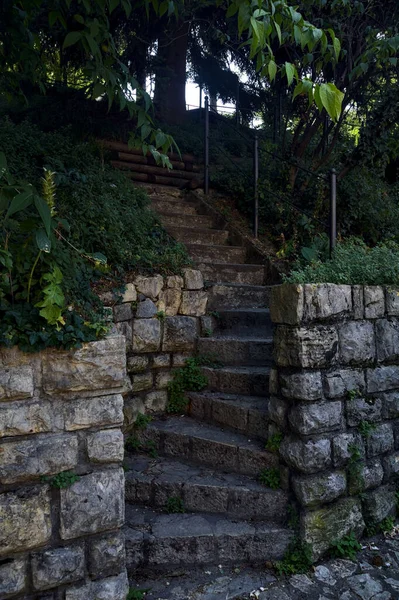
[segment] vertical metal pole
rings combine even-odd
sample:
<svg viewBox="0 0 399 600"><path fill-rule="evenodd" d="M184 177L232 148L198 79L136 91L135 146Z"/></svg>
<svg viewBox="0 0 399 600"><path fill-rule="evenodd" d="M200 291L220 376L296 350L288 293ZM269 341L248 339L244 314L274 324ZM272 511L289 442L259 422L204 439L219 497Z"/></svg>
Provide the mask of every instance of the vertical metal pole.
<svg viewBox="0 0 399 600"><path fill-rule="evenodd" d="M259 135L255 134L254 143L254 237L258 239L259 203L258 181L259 177L259 163L258 140L258 136Z"/></svg>
<svg viewBox="0 0 399 600"><path fill-rule="evenodd" d="M205 97L205 121L204 144L204 192L206 196L209 192L209 98L207 94Z"/></svg>
<svg viewBox="0 0 399 600"><path fill-rule="evenodd" d="M203 86L199 85L199 107L201 110L202 106L202 87Z"/></svg>
<svg viewBox="0 0 399 600"><path fill-rule="evenodd" d="M240 83L238 78L237 78L236 97L236 126L239 126L240 122L239 108L240 98L240 89L239 85Z"/></svg>
<svg viewBox="0 0 399 600"><path fill-rule="evenodd" d="M336 185L337 179L336 170L333 168L330 173L330 258L331 256L336 244L337 230L337 223L336 200Z"/></svg>

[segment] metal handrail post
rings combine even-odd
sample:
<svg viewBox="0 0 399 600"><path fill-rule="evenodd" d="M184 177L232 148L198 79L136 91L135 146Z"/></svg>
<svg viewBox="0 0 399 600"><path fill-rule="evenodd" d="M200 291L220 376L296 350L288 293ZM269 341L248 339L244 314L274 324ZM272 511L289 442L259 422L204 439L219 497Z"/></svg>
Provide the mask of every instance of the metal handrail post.
<svg viewBox="0 0 399 600"><path fill-rule="evenodd" d="M204 143L204 192L207 196L209 192L209 98L207 94L205 97L205 127L204 138L205 136Z"/></svg>
<svg viewBox="0 0 399 600"><path fill-rule="evenodd" d="M337 232L337 212L336 208L337 192L337 177L336 170L333 168L330 173L330 237L330 259L336 244Z"/></svg>
<svg viewBox="0 0 399 600"><path fill-rule="evenodd" d="M255 134L254 143L254 237L257 238L258 236L259 214L259 192L258 188L259 172L259 157L258 140L258 136L259 135Z"/></svg>

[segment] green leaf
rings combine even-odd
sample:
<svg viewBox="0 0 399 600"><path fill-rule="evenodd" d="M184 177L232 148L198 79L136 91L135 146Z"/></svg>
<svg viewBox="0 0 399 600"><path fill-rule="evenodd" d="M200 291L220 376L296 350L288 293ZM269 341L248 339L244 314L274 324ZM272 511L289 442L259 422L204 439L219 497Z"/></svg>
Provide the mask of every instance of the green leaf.
<svg viewBox="0 0 399 600"><path fill-rule="evenodd" d="M332 120L337 121L341 113L342 107L342 103L344 95L334 84L330 83L325 83L320 85L320 99L323 106Z"/></svg>
<svg viewBox="0 0 399 600"><path fill-rule="evenodd" d="M92 96L94 100L95 99L101 96L105 93L106 89L104 85L101 83L96 83L93 88Z"/></svg>
<svg viewBox="0 0 399 600"><path fill-rule="evenodd" d="M6 214L6 218L9 217L15 213L23 210L29 206L32 202L33 191L29 190L18 194L13 198Z"/></svg>
<svg viewBox="0 0 399 600"><path fill-rule="evenodd" d="M119 4L119 0L110 0L109 5L109 10L110 14L117 8Z"/></svg>
<svg viewBox="0 0 399 600"><path fill-rule="evenodd" d="M6 157L4 152L0 152L0 179L1 179L7 170L7 162Z"/></svg>
<svg viewBox="0 0 399 600"><path fill-rule="evenodd" d="M282 41L282 37L280 25L275 21L274 20L274 25L276 30L280 45L281 45Z"/></svg>
<svg viewBox="0 0 399 600"><path fill-rule="evenodd" d="M99 252L97 252L92 254L93 259L97 262L101 263L102 264L107 264L107 257L103 254Z"/></svg>
<svg viewBox="0 0 399 600"><path fill-rule="evenodd" d="M65 38L63 45L64 49L75 44L80 41L82 36L81 32L73 31L74 32L69 32Z"/></svg>
<svg viewBox="0 0 399 600"><path fill-rule="evenodd" d="M229 18L233 16L238 10L238 4L234 3L232 3L228 8L227 12L226 13L226 17Z"/></svg>
<svg viewBox="0 0 399 600"><path fill-rule="evenodd" d="M274 60L270 60L268 64L268 70L270 81L272 81L275 79L277 72L277 65Z"/></svg>
<svg viewBox="0 0 399 600"><path fill-rule="evenodd" d="M53 27L56 22L58 18L60 13L57 11L51 11L49 14L49 24L51 28Z"/></svg>
<svg viewBox="0 0 399 600"><path fill-rule="evenodd" d="M339 60L339 58L341 50L341 44L339 39L335 37L333 41L333 45L335 54L337 60Z"/></svg>
<svg viewBox="0 0 399 600"><path fill-rule="evenodd" d="M288 83L289 87L292 83L294 78L295 73L295 69L294 65L288 62L285 62L285 70L287 78Z"/></svg>
<svg viewBox="0 0 399 600"><path fill-rule="evenodd" d="M51 213L50 209L45 201L40 196L34 195L34 201L35 205L40 215L45 229L48 236L50 236L51 228Z"/></svg>
<svg viewBox="0 0 399 600"><path fill-rule="evenodd" d="M76 21L81 24L84 24L85 22L84 17L82 15L76 14L74 16L75 21Z"/></svg>
<svg viewBox="0 0 399 600"><path fill-rule="evenodd" d="M320 85L318 84L316 84L314 92L314 96L315 102L317 107L320 112L323 110L323 106L320 95Z"/></svg>
<svg viewBox="0 0 399 600"><path fill-rule="evenodd" d="M46 233L44 229L40 229L36 231L36 233L35 237L37 245L39 249L40 250L48 254L51 250L51 242Z"/></svg>
<svg viewBox="0 0 399 600"><path fill-rule="evenodd" d="M256 37L257 41L260 41L260 37L259 24L257 20L252 16L250 20L254 35Z"/></svg>
<svg viewBox="0 0 399 600"><path fill-rule="evenodd" d="M301 80L296 86L294 90L293 97L293 101L299 95L303 93L303 84Z"/></svg>

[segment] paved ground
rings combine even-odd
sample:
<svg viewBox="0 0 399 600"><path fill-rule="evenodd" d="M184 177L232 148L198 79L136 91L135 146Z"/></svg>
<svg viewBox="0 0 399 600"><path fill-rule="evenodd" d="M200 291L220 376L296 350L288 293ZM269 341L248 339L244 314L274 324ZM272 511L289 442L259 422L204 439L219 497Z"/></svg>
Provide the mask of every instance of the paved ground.
<svg viewBox="0 0 399 600"><path fill-rule="evenodd" d="M145 600L323 600L399 600L399 527L390 538L385 538L381 535L369 539L365 542L356 562L338 559L329 560L315 566L314 571L306 575L296 575L289 578L283 577L277 578L272 570L224 568L220 565L215 567L194 572L186 571L174 572L149 578L141 577L136 580L134 588L149 590L144 596Z"/></svg>

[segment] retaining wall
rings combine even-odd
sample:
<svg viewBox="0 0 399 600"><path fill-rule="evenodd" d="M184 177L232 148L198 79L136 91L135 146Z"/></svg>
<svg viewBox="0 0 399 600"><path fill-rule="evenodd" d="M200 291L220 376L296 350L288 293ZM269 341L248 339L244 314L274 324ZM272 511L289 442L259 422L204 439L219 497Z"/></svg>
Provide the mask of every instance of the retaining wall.
<svg viewBox="0 0 399 600"><path fill-rule="evenodd" d="M276 324L274 336L276 366L271 375L270 386L270 411L275 430L284 432L279 455L289 470L290 486L300 508L300 527L302 538L312 545L314 556L319 558L331 544L351 531L360 536L365 528L395 514L395 494L399 469L399 291L383 287L322 284L318 285L284 285L274 288L271 306L272 321Z"/></svg>

